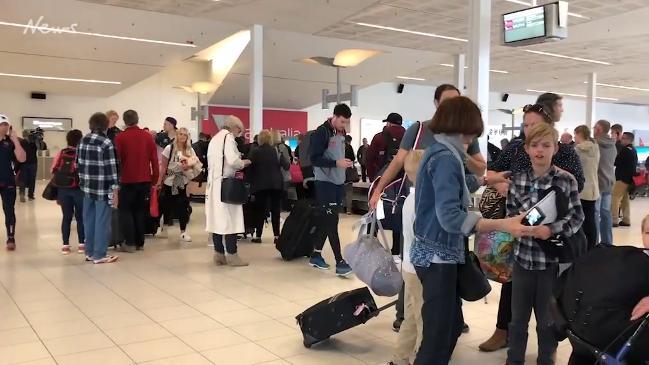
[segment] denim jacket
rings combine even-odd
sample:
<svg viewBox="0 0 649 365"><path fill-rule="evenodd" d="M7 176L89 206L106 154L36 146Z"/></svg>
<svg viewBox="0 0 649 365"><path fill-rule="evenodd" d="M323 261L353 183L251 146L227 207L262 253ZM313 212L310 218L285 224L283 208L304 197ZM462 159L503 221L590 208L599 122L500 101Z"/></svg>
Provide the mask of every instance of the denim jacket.
<svg viewBox="0 0 649 365"><path fill-rule="evenodd" d="M480 215L472 212L468 212L468 204L469 198L462 163L450 148L454 148L461 156L463 148L458 136L440 135L441 139L436 135L436 140L426 151L419 166L415 196L415 203L416 215L414 226L415 240L411 249L411 262L416 266L427 267L432 263L464 263L464 237L472 233Z"/></svg>

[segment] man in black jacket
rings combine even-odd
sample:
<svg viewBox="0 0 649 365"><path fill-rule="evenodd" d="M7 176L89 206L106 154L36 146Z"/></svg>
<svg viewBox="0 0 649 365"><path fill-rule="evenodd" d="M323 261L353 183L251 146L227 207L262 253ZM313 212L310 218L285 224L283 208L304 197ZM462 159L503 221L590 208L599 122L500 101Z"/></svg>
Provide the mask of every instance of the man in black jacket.
<svg viewBox="0 0 649 365"><path fill-rule="evenodd" d="M345 129L351 116L351 110L346 104L340 104L335 107L333 116L316 129L310 138L310 145L308 149L315 178L315 188L317 203L322 206L326 213L325 219L323 223L336 260L336 275L345 276L351 274L351 269L342 256L338 231L339 211L344 198L345 170L353 165L352 161L345 157ZM315 249L310 261L311 266L325 270L330 268L325 261L321 254L325 241L316 243Z"/></svg>
<svg viewBox="0 0 649 365"><path fill-rule="evenodd" d="M22 203L26 202L25 192L27 189L28 198L30 201L35 199L35 185L37 176L38 164L38 160L37 155L38 147L35 141L34 131L29 131L25 130L23 133L23 138L18 140L26 153L26 162L17 165L19 181L18 183L19 187L19 198Z"/></svg>
<svg viewBox="0 0 649 365"><path fill-rule="evenodd" d="M623 147L618 154L615 163L616 169L615 173L616 181L613 188L612 212L614 216L613 224L614 228L618 226L617 215L621 206L622 212L622 218L618 225L624 227L629 227L631 222L630 211L630 206L629 191L634 185L633 177L636 175L636 170L638 162L637 152L633 146L635 135L629 132L624 132L620 140Z"/></svg>

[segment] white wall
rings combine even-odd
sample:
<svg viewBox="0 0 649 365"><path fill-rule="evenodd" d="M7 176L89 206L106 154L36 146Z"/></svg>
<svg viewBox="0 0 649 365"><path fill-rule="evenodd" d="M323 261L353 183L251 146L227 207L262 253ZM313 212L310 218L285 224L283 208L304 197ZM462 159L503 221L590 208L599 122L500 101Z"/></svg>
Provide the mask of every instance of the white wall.
<svg viewBox="0 0 649 365"><path fill-rule="evenodd" d="M423 120L430 119L434 112L433 96L435 88L431 86L411 85L406 85L402 94L396 93L397 83L382 83L359 90L359 106L352 108L351 134L353 138L353 143L356 148L360 141L360 118L366 118L382 120L391 112L399 112L405 120ZM599 102L597 106L596 115L597 119L606 119L614 123L621 123L626 130L641 129L649 129L649 106L634 106ZM510 94L507 102L501 102L502 93L491 92L490 99L488 127L494 128L499 127L504 123L511 125L511 116L496 109L514 109L535 102L537 95L526 95ZM574 98L564 98L564 114L562 120L556 126L561 133L565 130L572 131L577 126L584 123L586 116L586 104L584 99ZM309 129L315 128L331 115L332 109L325 110L321 109L321 103L305 109L308 113ZM517 123L521 123L523 119L519 118Z"/></svg>

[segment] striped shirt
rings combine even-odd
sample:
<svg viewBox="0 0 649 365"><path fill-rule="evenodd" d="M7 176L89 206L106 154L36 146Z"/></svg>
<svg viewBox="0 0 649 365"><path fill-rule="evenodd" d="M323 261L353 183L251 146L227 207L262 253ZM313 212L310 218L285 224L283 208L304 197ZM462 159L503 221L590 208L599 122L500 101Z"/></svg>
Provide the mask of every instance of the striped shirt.
<svg viewBox="0 0 649 365"><path fill-rule="evenodd" d="M89 197L98 200L107 200L109 195L119 186L117 163L115 151L113 144L107 136L103 133L90 133L83 138L77 148L77 160L80 183L81 190Z"/></svg>
<svg viewBox="0 0 649 365"><path fill-rule="evenodd" d="M511 177L512 182L507 198L507 216L515 216L528 211L541 200L544 192L554 185L564 192L563 196L557 196L557 199L567 199L567 214L553 223L547 225L554 236L558 235L571 236L576 233L583 224L584 218L576 180L571 174L560 170L553 166L548 173L540 177L535 177L532 169L522 172L514 173ZM540 246L547 243L531 237L522 237L515 243L515 261L528 270L546 270L549 265L558 262L556 258L548 257Z"/></svg>

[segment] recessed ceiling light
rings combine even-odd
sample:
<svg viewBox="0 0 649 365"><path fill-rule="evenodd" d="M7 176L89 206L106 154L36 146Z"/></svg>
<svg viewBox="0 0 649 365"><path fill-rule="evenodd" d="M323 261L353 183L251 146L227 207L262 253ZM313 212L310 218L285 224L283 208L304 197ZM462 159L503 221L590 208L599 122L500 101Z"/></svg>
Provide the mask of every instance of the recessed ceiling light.
<svg viewBox="0 0 649 365"><path fill-rule="evenodd" d="M618 85L602 83L596 83L597 86L600 86L614 88L629 90L642 91L649 92L649 89L645 88L634 87ZM588 84L588 82L584 80L584 84Z"/></svg>
<svg viewBox="0 0 649 365"><path fill-rule="evenodd" d="M354 22L354 24L362 26L367 27L386 30L424 36L444 39L449 40L464 42L468 42L467 39L460 38L441 35L431 33L415 31L399 28L392 27L373 24L368 23Z"/></svg>
<svg viewBox="0 0 649 365"><path fill-rule="evenodd" d="M505 74L506 74L510 73L508 71L500 70L490 69L490 72ZM440 66L449 67L453 68L455 66L451 64L440 64ZM463 67L466 69L468 69L468 66Z"/></svg>
<svg viewBox="0 0 649 365"><path fill-rule="evenodd" d="M551 91L547 91L531 89L529 89L525 90L529 92L540 93L545 93L550 92L558 94L564 96L568 96L581 97L585 98L588 96L581 94L566 93ZM620 100L615 98L601 97L596 97L596 99L606 100L613 101L617 101Z"/></svg>
<svg viewBox="0 0 649 365"><path fill-rule="evenodd" d="M427 81L425 80L427 79L414 77L400 76L395 77L398 79L406 80L423 81Z"/></svg>
<svg viewBox="0 0 649 365"><path fill-rule="evenodd" d="M54 77L44 76L30 75L20 74L4 73L0 73L0 76L12 77L25 78L39 79L50 80L64 81L79 82L89 83L110 84L119 85L123 83L116 81L93 80L87 79L68 78Z"/></svg>
<svg viewBox="0 0 649 365"><path fill-rule="evenodd" d="M518 4L533 7L531 6L536 6L535 2L530 3L525 1L519 0L504 0L509 2ZM590 19L590 18L576 13L568 12L568 15L571 16L584 19Z"/></svg>
<svg viewBox="0 0 649 365"><path fill-rule="evenodd" d="M578 57L573 57L559 54L539 51L531 50L524 50L525 52L542 55L566 59L570 59L578 61L597 64L606 65L611 65L611 63L603 61L599 61L595 60L582 58Z"/></svg>
<svg viewBox="0 0 649 365"><path fill-rule="evenodd" d="M39 31L50 34L62 34L62 33L97 37L104 38L123 40L135 41L139 42L150 43L193 48L197 47L196 45L189 43L184 43L172 42L140 38L118 36L99 33L85 32L76 30L33 25L7 22L0 21L0 25L22 28L33 31L34 32Z"/></svg>

